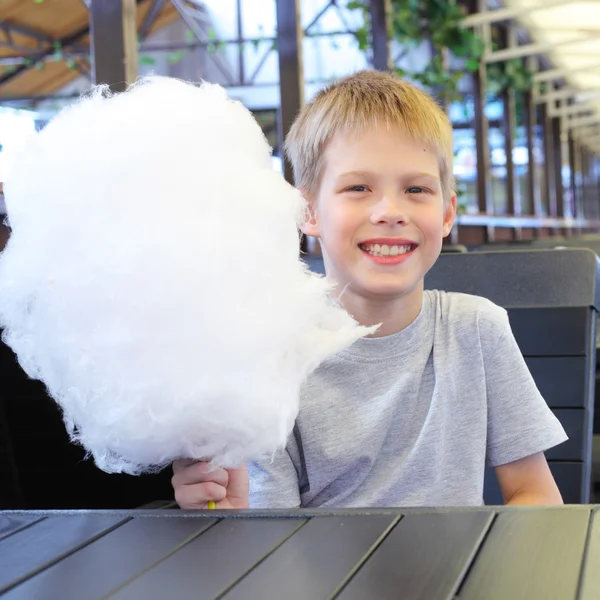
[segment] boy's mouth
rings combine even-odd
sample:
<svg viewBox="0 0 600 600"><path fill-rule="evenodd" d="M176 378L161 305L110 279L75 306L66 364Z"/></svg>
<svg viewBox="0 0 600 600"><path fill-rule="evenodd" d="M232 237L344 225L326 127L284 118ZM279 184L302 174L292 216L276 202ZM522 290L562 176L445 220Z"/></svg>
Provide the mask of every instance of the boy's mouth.
<svg viewBox="0 0 600 600"><path fill-rule="evenodd" d="M362 251L372 256L379 257L393 257L407 254L413 251L417 248L417 244L410 243L394 244L364 243L360 243L359 247Z"/></svg>

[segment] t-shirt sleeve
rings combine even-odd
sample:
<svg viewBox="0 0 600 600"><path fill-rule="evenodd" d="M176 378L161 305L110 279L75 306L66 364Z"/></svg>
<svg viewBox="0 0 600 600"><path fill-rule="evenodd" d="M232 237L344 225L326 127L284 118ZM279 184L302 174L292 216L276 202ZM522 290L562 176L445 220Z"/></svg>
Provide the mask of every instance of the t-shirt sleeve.
<svg viewBox="0 0 600 600"><path fill-rule="evenodd" d="M276 453L272 460L271 459L258 462L252 462L247 464L250 482L249 503L251 509L291 509L300 507L300 495L297 471L287 449Z"/></svg>
<svg viewBox="0 0 600 600"><path fill-rule="evenodd" d="M488 420L487 463L493 467L511 462L549 449L562 443L568 439L564 429L540 393L528 368L512 332L506 311L502 310L496 313L488 331L490 338L484 346L484 358L486 377ZM486 357L485 345L491 350Z"/></svg>

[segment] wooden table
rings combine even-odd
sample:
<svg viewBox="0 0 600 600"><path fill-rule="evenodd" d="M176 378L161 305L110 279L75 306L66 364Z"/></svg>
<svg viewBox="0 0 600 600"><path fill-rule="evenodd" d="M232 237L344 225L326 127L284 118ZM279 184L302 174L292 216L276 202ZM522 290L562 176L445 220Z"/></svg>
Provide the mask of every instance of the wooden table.
<svg viewBox="0 0 600 600"><path fill-rule="evenodd" d="M474 509L421 510L360 510L321 512L197 512L180 510L0 512L0 599L5 600L177 600L184 599L299 600L385 600L390 599L454 600L600 600L600 507L577 505L551 508L486 507Z"/></svg>

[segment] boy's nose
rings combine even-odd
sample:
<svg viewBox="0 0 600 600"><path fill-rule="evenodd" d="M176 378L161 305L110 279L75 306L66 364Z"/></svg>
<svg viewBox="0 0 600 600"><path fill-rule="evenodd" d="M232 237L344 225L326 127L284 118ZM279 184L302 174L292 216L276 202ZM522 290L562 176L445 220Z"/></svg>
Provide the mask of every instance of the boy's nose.
<svg viewBox="0 0 600 600"><path fill-rule="evenodd" d="M371 217L371 222L375 224L403 224L407 222L408 218L405 209L405 203L402 202L400 198L397 198L392 195L387 195L382 198L380 202L375 205Z"/></svg>

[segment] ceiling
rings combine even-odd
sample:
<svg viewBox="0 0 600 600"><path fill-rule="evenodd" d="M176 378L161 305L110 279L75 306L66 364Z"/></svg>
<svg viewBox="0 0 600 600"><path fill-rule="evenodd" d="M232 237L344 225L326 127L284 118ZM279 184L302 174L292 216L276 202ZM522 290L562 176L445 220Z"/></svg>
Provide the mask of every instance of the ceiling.
<svg viewBox="0 0 600 600"><path fill-rule="evenodd" d="M89 18L85 0L0 0L0 99L10 97L45 96L56 92L90 68L85 59L68 60L68 49L80 50L79 56L89 50L88 24ZM173 5L167 0L150 30L150 33L178 19L179 14ZM35 57L47 51L51 58L38 62L36 66L17 64L2 64L7 58L28 55ZM138 27L143 23L147 12L152 4L152 0L138 0ZM64 46L64 57L55 54L54 46L56 40L71 42Z"/></svg>
<svg viewBox="0 0 600 600"><path fill-rule="evenodd" d="M519 14L516 19L528 32L534 43L549 45L545 53L554 68L563 69L562 80L554 80L563 87L573 91L569 98L560 98L561 105L550 110L557 110L557 114L564 114L563 128L572 127L577 137L587 142L595 151L600 152L600 0L504 0L504 7L531 11ZM552 90L542 90L537 92L540 100ZM567 108L569 102L575 103L576 107ZM577 123L584 124L578 128ZM540 74L538 80L544 77Z"/></svg>

